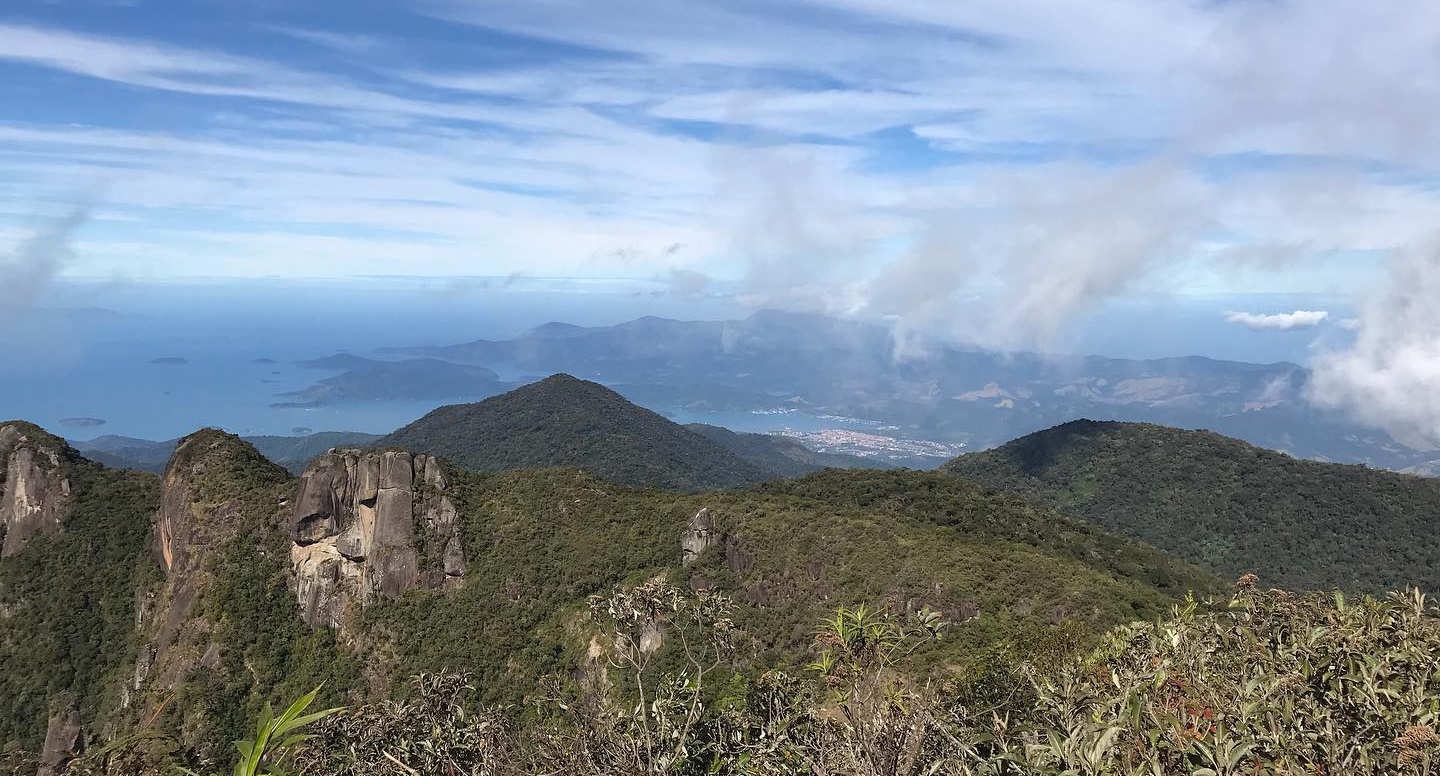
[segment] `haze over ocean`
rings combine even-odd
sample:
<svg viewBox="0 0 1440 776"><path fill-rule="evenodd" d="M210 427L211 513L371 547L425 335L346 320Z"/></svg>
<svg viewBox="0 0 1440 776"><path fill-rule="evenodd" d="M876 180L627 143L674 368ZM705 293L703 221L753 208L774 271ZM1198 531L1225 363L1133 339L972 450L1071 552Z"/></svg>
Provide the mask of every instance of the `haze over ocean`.
<svg viewBox="0 0 1440 776"><path fill-rule="evenodd" d="M314 408L271 408L277 393L300 389L332 373L298 367L292 362L345 352L374 357L379 347L452 344L481 338L504 339L547 321L603 326L650 315L681 319L736 319L752 312L723 293L676 297L665 285L643 280L374 278L346 280L228 280L157 283L68 281L55 285L41 309L19 323L24 334L0 345L0 356L14 366L0 386L0 403L10 415L30 419L80 440L110 433L154 439L171 438L208 424L243 434L290 434L294 428L388 432L447 400L346 403ZM1222 320L1224 309L1262 307L1290 309L1315 299L1192 296L1178 301L1116 303L1080 321L1066 340L1070 352L1134 358L1187 355L1260 362L1305 360L1316 331L1257 333ZM100 418L104 425L78 427L61 423L68 418ZM758 430L766 424L737 417L717 420ZM183 359L186 363L151 363L156 359ZM502 374L507 381L528 377Z"/></svg>

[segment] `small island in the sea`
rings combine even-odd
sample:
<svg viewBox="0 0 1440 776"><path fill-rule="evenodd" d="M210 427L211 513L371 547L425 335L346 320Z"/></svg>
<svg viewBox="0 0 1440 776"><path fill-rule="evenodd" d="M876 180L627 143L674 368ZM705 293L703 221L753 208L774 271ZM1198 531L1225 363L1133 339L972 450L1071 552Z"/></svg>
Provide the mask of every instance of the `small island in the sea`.
<svg viewBox="0 0 1440 776"><path fill-rule="evenodd" d="M267 357L258 357L250 360L250 363L260 365L267 365L276 363L275 359Z"/></svg>
<svg viewBox="0 0 1440 776"><path fill-rule="evenodd" d="M160 365L185 365L189 363L188 358L178 357L160 357L151 360L150 363Z"/></svg>
<svg viewBox="0 0 1440 776"><path fill-rule="evenodd" d="M64 426L80 428L101 426L107 423L106 419L90 417L69 417L60 419L59 424Z"/></svg>

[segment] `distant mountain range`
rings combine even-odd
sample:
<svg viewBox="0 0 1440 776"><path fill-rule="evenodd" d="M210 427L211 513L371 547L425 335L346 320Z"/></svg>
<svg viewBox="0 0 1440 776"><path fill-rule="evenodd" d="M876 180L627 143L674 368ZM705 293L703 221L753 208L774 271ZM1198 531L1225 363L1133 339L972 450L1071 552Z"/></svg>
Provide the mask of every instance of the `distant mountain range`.
<svg viewBox="0 0 1440 776"><path fill-rule="evenodd" d="M1264 583L1288 589L1337 588L1377 593L1410 585L1440 591L1440 480L1355 466L1304 461L1209 432L1183 430L1154 425L1080 420L1023 437L992 450L961 456L943 467L945 471L1035 501L1160 548L1231 577L1250 572L1261 572Z"/></svg>
<svg viewBox="0 0 1440 776"><path fill-rule="evenodd" d="M1342 416L1317 410L1303 398L1309 371L1293 363L1257 364L1189 357L1142 360L986 352L935 342L921 355L897 360L891 331L883 325L764 310L739 321L682 321L648 317L612 326L584 327L552 322L508 340L479 340L457 345L386 349L381 354L403 360L381 361L349 355L305 363L341 372L288 398L301 404L410 398L485 398L515 385L495 375L535 376L566 372L607 385L632 401L662 413L754 413L773 418L777 429L793 419L835 418L833 425L877 435L935 442L946 452L892 461L909 465L939 465L956 445L978 450L1080 417L1157 423L1186 428L1206 428L1299 457L1400 469L1431 463L1438 455L1405 446L1384 432L1359 426ZM855 446L823 449L855 453Z"/></svg>
<svg viewBox="0 0 1440 776"><path fill-rule="evenodd" d="M494 372L481 366L458 364L436 359L425 358L396 361L380 361L347 354L338 354L334 356L298 362L301 367L325 370L343 370L340 374L326 378L307 388L276 395L285 400L272 403L274 407L311 407L353 401L369 401L466 398L494 395L510 387L500 381Z"/></svg>
<svg viewBox="0 0 1440 776"><path fill-rule="evenodd" d="M579 467L613 483L691 490L752 484L771 478L799 476L826 468L887 468L887 463L849 455L818 453L795 440L776 435L741 433L702 424L680 425L629 402L606 387L561 374L477 403L444 406L387 436L350 432L323 432L297 436L244 436L263 456L297 474L311 459L331 448L371 448L398 447L445 456L477 472L565 466ZM108 435L70 443L91 459L111 467L162 472L180 440L157 441ZM366 360L345 355L330 363L350 364Z"/></svg>
<svg viewBox="0 0 1440 776"><path fill-rule="evenodd" d="M103 435L90 440L70 441L71 446L92 460L112 468L133 469L158 473L163 471L180 440L176 439L159 441L114 435ZM252 436L243 438L266 457L294 473L298 473L310 459L332 447L364 447L379 439L379 435L342 431L338 432L324 432L295 436Z"/></svg>

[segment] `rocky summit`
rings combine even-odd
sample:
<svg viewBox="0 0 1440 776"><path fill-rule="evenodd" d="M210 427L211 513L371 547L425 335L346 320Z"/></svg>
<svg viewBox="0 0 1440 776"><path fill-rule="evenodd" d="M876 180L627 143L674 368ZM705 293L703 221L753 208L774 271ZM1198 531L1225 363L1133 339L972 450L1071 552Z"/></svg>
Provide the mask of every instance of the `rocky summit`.
<svg viewBox="0 0 1440 776"><path fill-rule="evenodd" d="M70 499L72 486L63 460L67 448L63 442L31 424L18 422L0 423L0 557L15 555L22 550L32 536L43 531L58 530Z"/></svg>

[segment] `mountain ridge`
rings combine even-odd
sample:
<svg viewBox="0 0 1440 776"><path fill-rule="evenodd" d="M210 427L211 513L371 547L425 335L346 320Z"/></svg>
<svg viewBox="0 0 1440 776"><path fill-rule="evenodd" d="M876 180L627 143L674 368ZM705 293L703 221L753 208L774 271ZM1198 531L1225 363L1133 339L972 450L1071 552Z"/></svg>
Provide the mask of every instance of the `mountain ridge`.
<svg viewBox="0 0 1440 776"><path fill-rule="evenodd" d="M1304 458L1358 462L1399 470L1435 457L1306 400L1310 371L1291 362L1255 363L1192 356L1140 359L988 352L941 340L926 343L921 353L898 359L893 332L880 323L762 310L738 320L688 321L649 317L607 326L544 325L510 339L474 340L456 345L384 349L383 353L479 365L519 374L571 373L610 385L639 404L665 412L679 407L698 412L773 412L850 418L900 436L983 449L1079 417L1208 428Z"/></svg>
<svg viewBox="0 0 1440 776"><path fill-rule="evenodd" d="M944 465L944 471L1043 503L1106 528L1149 543L1227 575L1255 572L1269 583L1290 589L1337 588L1377 593L1407 585L1440 590L1440 536L1433 530L1440 501L1440 481L1355 465L1302 460L1212 432L1186 430L1148 424L1077 420L1020 438L991 450L963 455Z"/></svg>
<svg viewBox="0 0 1440 776"><path fill-rule="evenodd" d="M1149 547L951 477L910 471L828 470L805 479L694 494L613 484L571 467L484 473L394 448L329 451L294 478L238 437L210 428L182 437L162 475L112 470L80 458L78 467L114 484L98 491L78 482L58 524L0 563L0 690L10 709L0 738L33 748L48 740L70 741L53 762L123 736L144 720L177 742L184 757L213 762L264 706L324 682L324 704L358 703L384 697L411 673L455 669L476 676L483 701L517 703L545 677L598 671L593 645L606 643L579 618L589 596L660 575L692 588L722 590L740 602L735 621L747 645L738 667L804 664L813 623L839 601L891 601L906 609L930 606L965 625L920 658L931 671L951 671L999 640L1066 627L1099 630L1164 611L1184 590L1218 590L1217 578ZM68 674L71 658L94 663L84 674ZM100 609L73 602L105 593ZM84 549L108 541L104 556Z"/></svg>

